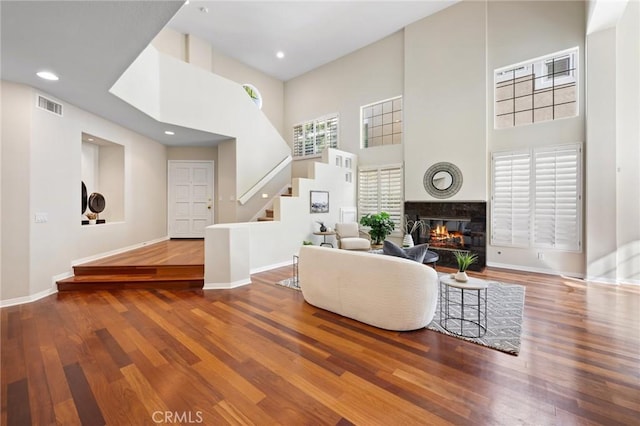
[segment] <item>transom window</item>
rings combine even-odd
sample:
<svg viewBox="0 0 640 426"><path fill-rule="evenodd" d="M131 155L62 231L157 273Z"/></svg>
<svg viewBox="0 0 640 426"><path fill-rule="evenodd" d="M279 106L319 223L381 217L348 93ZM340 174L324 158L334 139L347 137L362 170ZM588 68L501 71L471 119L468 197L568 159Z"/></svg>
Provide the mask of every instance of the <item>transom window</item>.
<svg viewBox="0 0 640 426"><path fill-rule="evenodd" d="M303 123L295 125L293 129L293 158L299 158L312 157L321 155L325 148L338 148L338 114L335 113Z"/></svg>
<svg viewBox="0 0 640 426"><path fill-rule="evenodd" d="M573 49L534 59L521 63L498 69L494 72L495 84L495 128L499 129L575 116L578 114L577 102L578 48Z"/></svg>
<svg viewBox="0 0 640 426"><path fill-rule="evenodd" d="M402 96L393 98L367 105L361 107L361 114L362 126L361 133L362 147L366 148L385 145L402 144Z"/></svg>

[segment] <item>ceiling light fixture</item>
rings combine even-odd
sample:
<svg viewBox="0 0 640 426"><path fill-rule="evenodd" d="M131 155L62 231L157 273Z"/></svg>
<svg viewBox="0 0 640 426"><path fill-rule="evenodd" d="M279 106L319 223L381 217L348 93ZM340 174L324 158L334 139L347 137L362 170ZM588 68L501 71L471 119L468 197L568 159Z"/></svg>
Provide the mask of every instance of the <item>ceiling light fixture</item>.
<svg viewBox="0 0 640 426"><path fill-rule="evenodd" d="M276 53L276 57L279 59L283 59L285 55L283 51L279 51Z"/></svg>
<svg viewBox="0 0 640 426"><path fill-rule="evenodd" d="M88 141L92 142L95 140L92 138L88 138Z"/></svg>
<svg viewBox="0 0 640 426"><path fill-rule="evenodd" d="M167 130L163 132L167 135L175 135L175 132Z"/></svg>
<svg viewBox="0 0 640 426"><path fill-rule="evenodd" d="M41 71L36 73L37 76L43 79L53 81L58 81L59 79L59 77L55 74L49 71Z"/></svg>

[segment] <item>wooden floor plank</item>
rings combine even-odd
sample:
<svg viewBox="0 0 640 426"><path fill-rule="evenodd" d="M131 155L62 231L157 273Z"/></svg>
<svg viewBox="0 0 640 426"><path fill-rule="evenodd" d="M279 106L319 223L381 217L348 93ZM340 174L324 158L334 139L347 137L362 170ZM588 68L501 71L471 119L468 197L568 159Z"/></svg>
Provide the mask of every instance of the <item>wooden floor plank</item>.
<svg viewBox="0 0 640 426"><path fill-rule="evenodd" d="M640 287L599 285L561 277L488 268L471 276L524 285L526 290L521 353L516 357L425 329L406 333L378 329L308 305L300 292L273 284L292 275L290 266L252 275L252 284L232 290L202 291L144 290L117 290L61 293L30 304L1 309L1 378L2 410L0 421L4 424L154 424L153 413L202 420L203 424L487 424L537 424L634 425L640 416ZM153 247L136 261L148 262L155 256L180 261L182 254L172 252L168 241L164 248ZM191 241L173 245L182 249L203 244Z"/></svg>

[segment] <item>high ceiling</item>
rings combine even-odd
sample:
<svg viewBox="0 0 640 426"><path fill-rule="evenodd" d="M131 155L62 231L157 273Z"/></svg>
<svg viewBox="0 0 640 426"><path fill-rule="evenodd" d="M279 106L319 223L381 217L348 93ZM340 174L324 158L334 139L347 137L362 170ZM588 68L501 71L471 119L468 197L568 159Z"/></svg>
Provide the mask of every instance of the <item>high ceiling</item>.
<svg viewBox="0 0 640 426"><path fill-rule="evenodd" d="M185 34L191 34L208 41L221 52L283 81L288 80L381 39L414 22L456 3L452 1L439 0L415 1L193 1L183 6L167 26ZM280 50L286 55L281 60L275 56Z"/></svg>
<svg viewBox="0 0 640 426"><path fill-rule="evenodd" d="M427 1L273 2L192 2L184 6L182 1L0 1L1 59L1 76L3 80L26 84L49 94L61 101L70 103L167 145L211 145L222 139L219 135L173 126L158 122L109 93L109 89L129 65L169 21L171 27L207 40L220 51L282 80L286 80L326 63L382 38L423 17L455 2L449 1ZM61 79L56 82L41 80L34 74L44 69L57 73ZM286 56L281 61L275 57L276 50L282 50ZM166 129L175 130L176 136L164 135ZM208 13L201 12L199 8L207 8Z"/></svg>

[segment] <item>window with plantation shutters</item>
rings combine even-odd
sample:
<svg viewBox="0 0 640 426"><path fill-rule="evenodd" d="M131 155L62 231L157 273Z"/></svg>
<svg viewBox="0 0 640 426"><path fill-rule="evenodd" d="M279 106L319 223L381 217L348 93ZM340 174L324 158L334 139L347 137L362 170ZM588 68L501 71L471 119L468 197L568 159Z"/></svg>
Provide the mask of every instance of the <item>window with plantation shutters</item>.
<svg viewBox="0 0 640 426"><path fill-rule="evenodd" d="M526 151L496 153L492 154L491 245L502 246L548 248L569 251L581 251L582 207L581 171L582 163L581 143L557 146L536 148Z"/></svg>
<svg viewBox="0 0 640 426"><path fill-rule="evenodd" d="M293 129L293 157L297 159L321 155L323 150L327 147L334 148L338 148L338 114L332 114L308 122L295 125Z"/></svg>
<svg viewBox="0 0 640 426"><path fill-rule="evenodd" d="M378 213L383 211L388 213L396 225L396 230L400 230L403 207L403 191L402 187L403 175L403 171L401 165L390 165L371 168L360 168L358 175L358 212L360 217L367 214Z"/></svg>
<svg viewBox="0 0 640 426"><path fill-rule="evenodd" d="M499 245L529 247L530 243L530 212L531 208L530 195L530 152L520 152L498 153L492 155L492 229L491 240L493 245Z"/></svg>
<svg viewBox="0 0 640 426"><path fill-rule="evenodd" d="M533 232L534 246L542 248L551 248L572 251L577 251L581 249L581 181L581 148L579 144L568 145L534 150L534 173L536 178L534 189L534 221Z"/></svg>

